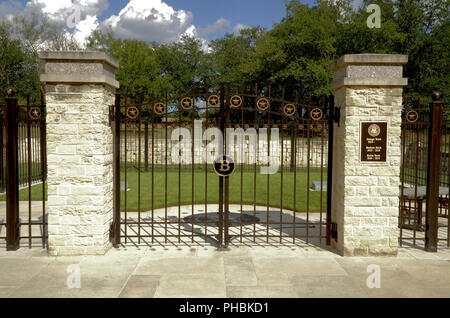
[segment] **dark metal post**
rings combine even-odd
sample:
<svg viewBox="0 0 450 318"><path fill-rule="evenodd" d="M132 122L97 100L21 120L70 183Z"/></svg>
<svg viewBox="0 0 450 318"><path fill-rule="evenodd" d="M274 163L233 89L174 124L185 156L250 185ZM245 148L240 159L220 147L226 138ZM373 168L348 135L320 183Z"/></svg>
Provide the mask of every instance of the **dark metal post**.
<svg viewBox="0 0 450 318"><path fill-rule="evenodd" d="M40 155L41 169L42 191L42 217L43 221L42 230L43 235L42 240L42 246L44 249L47 243L48 231L47 229L48 225L48 221L46 215L46 188L45 184L47 179L47 155L46 148L47 150L46 141L46 119L45 110L44 95L42 92L41 95L40 108L42 116L40 120Z"/></svg>
<svg viewBox="0 0 450 318"><path fill-rule="evenodd" d="M114 247L118 247L120 243L120 228L121 230L120 210L121 209L120 202L120 139L120 94L116 94L115 100L114 117L114 150L113 154L114 184L114 199L113 208L114 212L113 221L113 243Z"/></svg>
<svg viewBox="0 0 450 318"><path fill-rule="evenodd" d="M329 136L328 141L328 159L327 182L327 207L326 230L326 244L331 246L331 222L332 222L331 218L332 196L332 176L333 154L333 148L334 126L334 115L335 109L334 100L334 96L330 96L329 105L328 132Z"/></svg>
<svg viewBox="0 0 450 318"><path fill-rule="evenodd" d="M296 144L296 128L297 126L295 122L292 122L291 125L291 153L290 168L290 172L294 172L295 166Z"/></svg>
<svg viewBox="0 0 450 318"><path fill-rule="evenodd" d="M19 249L19 203L18 166L18 141L17 136L18 132L17 123L17 99L14 98L15 92L12 88L7 90L8 98L6 99L5 116L6 140L6 207L7 213L6 217L7 229L7 251L13 251Z"/></svg>
<svg viewBox="0 0 450 318"><path fill-rule="evenodd" d="M427 178L426 222L425 245L425 250L431 252L437 252L438 238L438 212L440 169L440 144L442 129L443 109L440 100L441 96L441 92L433 92L433 98L434 102L430 104L430 110L431 114L430 119L430 126L428 138L428 147Z"/></svg>
<svg viewBox="0 0 450 318"><path fill-rule="evenodd" d="M218 229L218 239L219 247L223 247L223 227L224 223L223 214L223 195L224 181L224 177L219 176L219 206ZM225 92L224 85L222 82L220 90L220 101L219 128L222 133L222 136L224 136L225 118L224 119L225 107ZM221 148L223 155L224 153L224 147ZM224 139L222 145L224 146Z"/></svg>
<svg viewBox="0 0 450 318"><path fill-rule="evenodd" d="M148 172L149 170L149 149L148 151L149 143L149 125L148 118L146 118L144 124L144 148L145 146L144 155L144 168L145 172Z"/></svg>
<svg viewBox="0 0 450 318"><path fill-rule="evenodd" d="M0 191L2 194L5 190L5 174L4 170L5 168L4 161L4 135L3 137L4 131L4 124L5 120L4 113L2 119L1 117L0 134ZM6 101L5 104L6 106Z"/></svg>
<svg viewBox="0 0 450 318"><path fill-rule="evenodd" d="M229 238L229 175L225 179L225 190L224 213L224 229L225 233L224 238L224 246L228 248ZM230 118L230 108L229 99L230 85L228 82L226 86L225 99L225 126L223 131L224 145L224 155L227 155L226 151L227 143L227 138L226 129L231 127Z"/></svg>

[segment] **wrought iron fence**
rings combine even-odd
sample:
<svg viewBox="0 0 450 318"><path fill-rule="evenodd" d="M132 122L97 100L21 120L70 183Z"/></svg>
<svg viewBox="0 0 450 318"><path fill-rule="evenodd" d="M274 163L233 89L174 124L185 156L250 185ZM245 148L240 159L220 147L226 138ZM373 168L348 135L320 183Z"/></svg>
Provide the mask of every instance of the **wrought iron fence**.
<svg viewBox="0 0 450 318"><path fill-rule="evenodd" d="M327 195L327 180L330 143L329 139L330 107L332 100L324 97L303 99L297 94L268 86L237 87L223 84L219 89L203 87L178 95L164 92L159 96L136 96L132 98L116 96L116 104L111 110L111 118L114 122L115 148L115 215L112 234L114 243L165 244L209 243L220 246L237 243L251 244L300 243L329 243L331 228ZM195 139L196 133L204 137L210 129L217 129L224 137L223 150L207 148L212 140ZM215 168L217 158L223 152L233 162L234 174L227 176L220 175ZM261 168L268 167L274 162L280 163L275 174L260 174ZM279 138L277 144L270 142L272 129L276 129ZM227 136L227 128L243 134L243 139L236 135ZM193 137L192 143L183 144L185 133ZM256 144L250 141L256 137Z"/></svg>
<svg viewBox="0 0 450 318"><path fill-rule="evenodd" d="M443 104L440 100L440 93L435 92L433 96L435 101L427 105L422 103L420 99L414 99L405 98L403 105L402 140L401 184L400 193L400 214L399 218L400 236L400 244L410 246L422 246L426 249L433 251L440 247L450 247L450 238L448 204L450 188L450 176L449 172L450 162L450 105Z"/></svg>
<svg viewBox="0 0 450 318"><path fill-rule="evenodd" d="M0 190L2 190L0 194L0 239L5 239L8 251L17 249L22 241L26 241L29 247L37 244L45 246L47 239L46 194L46 141L45 108L42 95L40 104L31 103L28 94L25 105L19 105L18 100L14 97L15 91L10 89L2 107L0 117L0 145Z"/></svg>

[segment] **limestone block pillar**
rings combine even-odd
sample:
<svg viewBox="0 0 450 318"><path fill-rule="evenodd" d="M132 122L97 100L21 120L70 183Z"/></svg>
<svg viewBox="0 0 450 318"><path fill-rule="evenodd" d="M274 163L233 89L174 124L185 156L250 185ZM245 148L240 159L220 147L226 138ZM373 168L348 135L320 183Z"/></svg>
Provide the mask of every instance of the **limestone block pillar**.
<svg viewBox="0 0 450 318"><path fill-rule="evenodd" d="M337 224L337 239L332 239L332 243L344 256L396 255L398 248L398 227L401 145L401 128L402 96L403 86L407 85L407 79L403 77L403 66L407 61L406 55L373 54L353 54L343 56L331 66L334 73L334 77L331 88L335 97L335 106L340 109L340 122L334 126L333 154L332 221Z"/></svg>
<svg viewBox="0 0 450 318"><path fill-rule="evenodd" d="M114 104L114 94L119 85L115 78L115 70L119 65L103 52L41 52L40 57L44 64L44 70L40 80L45 83L46 97L47 126L48 202L47 206L48 220L48 236L49 254L54 255L73 255L104 254L110 247L109 233L113 209L113 150L112 131L109 122L109 106Z"/></svg>

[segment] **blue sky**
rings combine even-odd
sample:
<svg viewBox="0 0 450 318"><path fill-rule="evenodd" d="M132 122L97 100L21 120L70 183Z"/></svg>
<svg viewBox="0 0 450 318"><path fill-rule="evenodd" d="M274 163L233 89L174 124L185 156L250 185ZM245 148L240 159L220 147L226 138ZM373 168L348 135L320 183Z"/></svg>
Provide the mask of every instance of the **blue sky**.
<svg viewBox="0 0 450 318"><path fill-rule="evenodd" d="M222 36L227 32L235 32L244 27L260 26L270 29L286 15L284 0L0 0L0 17L22 11L33 11L43 15L58 23L64 24L70 15L73 8L77 6L82 14L71 31L81 40L93 30L98 27L112 26L117 36L124 38L132 37L149 42L154 41L161 43L167 43L175 41L183 34L193 35L205 41L211 40ZM302 0L306 4L313 5L316 0Z"/></svg>

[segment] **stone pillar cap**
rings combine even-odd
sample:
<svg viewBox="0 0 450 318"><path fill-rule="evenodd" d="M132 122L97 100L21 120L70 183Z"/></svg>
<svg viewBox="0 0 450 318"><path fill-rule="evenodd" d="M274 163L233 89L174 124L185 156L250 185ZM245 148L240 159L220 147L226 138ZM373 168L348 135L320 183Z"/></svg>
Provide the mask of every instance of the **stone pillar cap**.
<svg viewBox="0 0 450 318"><path fill-rule="evenodd" d="M403 77L403 64L408 62L408 55L386 54L348 54L341 57L329 67L334 71L334 77L330 87L333 91L339 88L346 86L389 87L404 86L408 84L408 79Z"/></svg>
<svg viewBox="0 0 450 318"><path fill-rule="evenodd" d="M373 64L380 65L384 64L391 65L402 65L408 63L408 55L388 54L346 54L341 57L335 62L330 65L330 69L334 71L349 64Z"/></svg>
<svg viewBox="0 0 450 318"><path fill-rule="evenodd" d="M119 67L119 63L106 53L97 51L44 51L39 53L39 58L45 62L45 71L41 74L40 79L43 83L62 84L102 84L110 86L114 88L119 88L120 84L115 79L115 70Z"/></svg>
<svg viewBox="0 0 450 318"><path fill-rule="evenodd" d="M43 51L39 53L39 58L46 61L51 60L58 60L62 61L66 60L81 61L99 61L107 63L115 69L119 67L119 63L115 60L108 54L104 52L96 51Z"/></svg>

